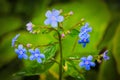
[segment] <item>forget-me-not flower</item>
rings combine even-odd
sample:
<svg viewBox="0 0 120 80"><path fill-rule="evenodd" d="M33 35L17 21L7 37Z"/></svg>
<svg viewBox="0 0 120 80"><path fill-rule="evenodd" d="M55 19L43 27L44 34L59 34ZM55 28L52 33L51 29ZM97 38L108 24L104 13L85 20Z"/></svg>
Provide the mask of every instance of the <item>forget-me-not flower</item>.
<svg viewBox="0 0 120 80"><path fill-rule="evenodd" d="M31 33L33 30L33 26L32 22L30 22L26 24L27 28L27 30Z"/></svg>
<svg viewBox="0 0 120 80"><path fill-rule="evenodd" d="M53 27L57 27L58 26L58 22L62 22L64 19L64 17L60 15L60 11L55 9L51 10L53 11L48 10L45 15L47 18L44 22L46 26L47 25L51 25Z"/></svg>
<svg viewBox="0 0 120 80"><path fill-rule="evenodd" d="M83 57L80 59L81 61L79 64L79 65L81 68L85 68L86 70L90 70L91 65L93 67L95 67L95 63L93 62L92 61L93 57L90 55L87 57Z"/></svg>
<svg viewBox="0 0 120 80"><path fill-rule="evenodd" d="M108 50L106 50L103 54L103 59L105 60L109 60L109 56L107 56Z"/></svg>
<svg viewBox="0 0 120 80"><path fill-rule="evenodd" d="M27 59L28 57L26 53L27 51L24 47L23 49L23 45L19 44L21 45L18 45L18 49L15 49L16 54L17 54L19 59L23 59L21 58Z"/></svg>
<svg viewBox="0 0 120 80"><path fill-rule="evenodd" d="M88 23L85 24L85 25L81 27L79 35L80 41L79 39L78 43L82 44L83 47L85 47L87 42L88 44L89 42L90 35L87 33L92 31L92 30L91 26L90 28Z"/></svg>
<svg viewBox="0 0 120 80"><path fill-rule="evenodd" d="M42 63L42 59L40 58L45 58L45 55L40 53L40 51L37 47L35 50L30 49L29 52L33 55L30 56L30 60L35 60L36 59L38 63Z"/></svg>
<svg viewBox="0 0 120 80"><path fill-rule="evenodd" d="M21 34L17 34L12 40L12 47L14 47L15 43L17 40L17 39L20 35Z"/></svg>

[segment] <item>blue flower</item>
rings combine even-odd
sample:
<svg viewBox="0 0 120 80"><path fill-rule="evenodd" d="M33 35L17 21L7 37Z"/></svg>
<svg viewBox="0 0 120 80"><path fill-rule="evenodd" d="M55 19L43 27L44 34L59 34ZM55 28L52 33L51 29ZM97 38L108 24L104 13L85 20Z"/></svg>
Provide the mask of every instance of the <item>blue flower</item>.
<svg viewBox="0 0 120 80"><path fill-rule="evenodd" d="M27 59L28 57L26 53L27 52L25 48L23 48L23 45L18 45L18 49L15 49L16 54L17 54L19 59L23 59L21 58Z"/></svg>
<svg viewBox="0 0 120 80"><path fill-rule="evenodd" d="M17 39L20 35L21 34L17 34L12 40L12 47L14 47L15 43L17 40Z"/></svg>
<svg viewBox="0 0 120 80"><path fill-rule="evenodd" d="M33 55L30 56L30 60L35 60L36 59L38 63L42 63L42 62L41 58L45 58L45 55L40 53L40 51L37 47L35 50L30 49L29 52Z"/></svg>
<svg viewBox="0 0 120 80"><path fill-rule="evenodd" d="M27 28L27 30L31 33L33 30L33 24L30 22L26 24Z"/></svg>
<svg viewBox="0 0 120 80"><path fill-rule="evenodd" d="M44 22L45 25L49 25L49 24L53 27L57 27L58 26L58 22L62 22L64 19L64 17L62 16L60 16L60 11L55 9L51 10L53 11L48 10L45 15L47 18Z"/></svg>
<svg viewBox="0 0 120 80"><path fill-rule="evenodd" d="M89 24L87 22L85 25L81 27L79 35L80 40L78 42L80 45L81 43L84 48L86 46L86 42L87 43L91 42L89 41L90 35L87 33L89 32L93 31L92 30L91 26L89 29Z"/></svg>
<svg viewBox="0 0 120 80"><path fill-rule="evenodd" d="M79 65L81 68L85 68L86 70L90 70L91 65L93 67L95 67L95 63L93 62L92 61L93 57L90 55L87 57L82 57L81 59L81 63L80 61Z"/></svg>
<svg viewBox="0 0 120 80"><path fill-rule="evenodd" d="M105 60L109 60L109 56L107 56L108 50L106 50L103 54L103 59Z"/></svg>

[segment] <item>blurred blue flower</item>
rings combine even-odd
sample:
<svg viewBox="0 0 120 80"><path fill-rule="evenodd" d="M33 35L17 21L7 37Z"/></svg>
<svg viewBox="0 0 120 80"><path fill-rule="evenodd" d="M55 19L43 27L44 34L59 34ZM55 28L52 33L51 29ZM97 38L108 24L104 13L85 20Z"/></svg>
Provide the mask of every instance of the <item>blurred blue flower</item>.
<svg viewBox="0 0 120 80"><path fill-rule="evenodd" d="M18 45L18 49L15 49L16 54L17 54L19 59L23 59L21 58L27 59L28 57L26 53L27 52L25 48L23 48L23 45Z"/></svg>
<svg viewBox="0 0 120 80"><path fill-rule="evenodd" d="M87 57L82 57L81 59L81 63L80 61L79 65L82 69L83 67L87 70L90 70L91 65L93 67L95 67L95 63L93 62L92 61L93 57L90 55Z"/></svg>
<svg viewBox="0 0 120 80"><path fill-rule="evenodd" d="M40 53L40 51L37 47L35 50L30 49L29 52L33 55L30 56L30 60L35 60L36 59L38 63L42 63L42 62L41 58L45 58L45 55Z"/></svg>
<svg viewBox="0 0 120 80"><path fill-rule="evenodd" d="M49 24L53 27L57 27L58 26L58 22L62 22L64 19L64 17L62 16L60 16L60 11L55 9L51 10L53 11L48 10L45 15L47 18L44 22L45 25L49 25Z"/></svg>
<svg viewBox="0 0 120 80"><path fill-rule="evenodd" d="M90 43L89 42L90 35L87 33L92 31L92 30L91 26L89 29L89 24L87 22L85 25L81 27L79 35L80 40L78 42L80 45L81 43L84 48L86 45L86 43Z"/></svg>
<svg viewBox="0 0 120 80"><path fill-rule="evenodd" d="M21 34L17 34L12 40L12 47L14 47L15 43L17 40L17 39L20 35Z"/></svg>
<svg viewBox="0 0 120 80"><path fill-rule="evenodd" d="M30 22L26 24L27 28L27 30L31 33L33 30L33 24Z"/></svg>
<svg viewBox="0 0 120 80"><path fill-rule="evenodd" d="M108 50L106 50L103 54L103 59L105 60L109 60L109 56L107 56Z"/></svg>

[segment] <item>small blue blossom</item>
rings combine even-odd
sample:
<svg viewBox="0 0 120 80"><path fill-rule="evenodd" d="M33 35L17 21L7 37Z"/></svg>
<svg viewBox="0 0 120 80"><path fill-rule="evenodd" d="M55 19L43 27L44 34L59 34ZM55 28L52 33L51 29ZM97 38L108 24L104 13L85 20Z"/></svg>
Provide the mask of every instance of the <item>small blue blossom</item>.
<svg viewBox="0 0 120 80"><path fill-rule="evenodd" d="M15 43L17 40L17 39L20 35L21 34L17 34L12 40L12 47L14 47Z"/></svg>
<svg viewBox="0 0 120 80"><path fill-rule="evenodd" d="M25 48L23 48L23 45L18 45L18 49L15 49L16 54L17 54L19 59L23 59L21 58L27 59L28 57L26 53L27 52Z"/></svg>
<svg viewBox="0 0 120 80"><path fill-rule="evenodd" d="M51 10L53 11L48 10L45 15L47 18L44 22L45 25L49 25L49 24L53 27L57 27L58 26L58 22L62 22L64 19L64 17L60 15L60 11L55 9Z"/></svg>
<svg viewBox="0 0 120 80"><path fill-rule="evenodd" d="M90 35L87 33L92 31L92 30L91 26L89 29L89 24L87 22L85 25L81 27L79 35L80 40L78 42L80 45L81 43L84 48L86 45L86 43L90 43L89 42Z"/></svg>
<svg viewBox="0 0 120 80"><path fill-rule="evenodd" d="M33 30L33 24L30 22L26 24L27 28L27 30L31 33Z"/></svg>
<svg viewBox="0 0 120 80"><path fill-rule="evenodd" d="M85 68L86 70L90 70L90 67L95 67L95 63L93 62L92 61L93 57L90 55L87 57L83 57L80 59L81 61L79 64L79 65L81 68Z"/></svg>
<svg viewBox="0 0 120 80"><path fill-rule="evenodd" d="M105 60L109 60L109 56L107 56L108 50L106 50L103 54L103 59Z"/></svg>
<svg viewBox="0 0 120 80"><path fill-rule="evenodd" d="M40 51L37 47L35 50L30 49L29 52L33 55L30 56L30 60L35 60L36 59L38 63L42 63L42 62L41 58L45 58L45 55L40 53Z"/></svg>

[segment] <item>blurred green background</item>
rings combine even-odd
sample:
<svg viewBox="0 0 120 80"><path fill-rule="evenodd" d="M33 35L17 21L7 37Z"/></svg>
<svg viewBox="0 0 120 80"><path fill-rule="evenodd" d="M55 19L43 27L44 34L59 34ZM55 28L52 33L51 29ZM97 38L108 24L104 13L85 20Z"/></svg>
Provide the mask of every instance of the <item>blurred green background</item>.
<svg viewBox="0 0 120 80"><path fill-rule="evenodd" d="M11 46L11 41L14 36L18 33L22 33L19 39L19 41L25 44L27 43L31 43L35 45L40 44L46 44L50 42L51 41L57 41L52 37L52 33L48 35L40 35L42 34L33 35L29 34L26 30L26 26L24 25L30 21L31 21L36 25L44 25L45 16L45 12L50 9L50 10L54 8L57 9L63 9L63 13L68 13L66 12L73 11L74 15L70 17L63 22L63 27L67 30L81 20L81 18L85 18L86 22L88 22L93 29L90 40L91 42L84 48L83 49L81 45L77 44L74 50L75 51L72 51L74 43L76 42L76 37L79 35L74 35L73 37L69 36L68 35L64 41L63 39L63 56L64 58L68 58L70 56L77 56L81 57L83 56L100 54L106 49L110 50L109 51L110 60L108 61L103 61L102 64L98 64L95 68L90 71L88 71L84 74L86 78L78 78L82 75L80 74L75 69L75 67L80 70L78 64L75 65L77 66L71 66L68 61L64 64L67 64L67 69L64 74L64 79L67 80L120 80L120 1L118 0L0 0L0 80L57 80L59 75L58 74L58 64L54 63L49 64L49 70L43 72L43 74L41 70L40 75L37 75L33 73L33 75L25 76L15 76L14 74L23 68L23 63L26 65L23 61L18 59L16 54L15 54L14 50ZM45 67L43 65L38 68L43 67ZM70 62L74 65L75 63ZM48 64L46 65L45 66L48 66ZM78 63L80 62L75 62Z"/></svg>

